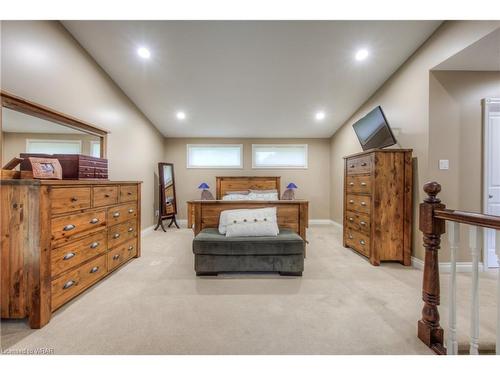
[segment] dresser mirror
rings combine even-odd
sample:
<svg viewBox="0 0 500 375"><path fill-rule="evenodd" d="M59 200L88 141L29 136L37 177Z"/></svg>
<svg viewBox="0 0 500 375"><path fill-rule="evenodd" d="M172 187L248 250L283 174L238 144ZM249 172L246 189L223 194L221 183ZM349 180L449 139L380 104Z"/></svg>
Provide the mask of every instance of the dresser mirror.
<svg viewBox="0 0 500 375"><path fill-rule="evenodd" d="M2 100L0 128L1 132L1 165L3 166L14 158L19 158L21 154L77 154L105 158L106 132L91 125L63 114L4 92L0 95Z"/></svg>
<svg viewBox="0 0 500 375"><path fill-rule="evenodd" d="M163 231L167 231L163 225L164 220L170 219L169 228L174 224L178 229L179 226L176 220L177 209L175 184L174 171L174 167L172 163L166 163L160 162L158 165L158 174L160 183L159 192L160 197L159 198L160 206L157 226L155 228L156 231L160 226Z"/></svg>

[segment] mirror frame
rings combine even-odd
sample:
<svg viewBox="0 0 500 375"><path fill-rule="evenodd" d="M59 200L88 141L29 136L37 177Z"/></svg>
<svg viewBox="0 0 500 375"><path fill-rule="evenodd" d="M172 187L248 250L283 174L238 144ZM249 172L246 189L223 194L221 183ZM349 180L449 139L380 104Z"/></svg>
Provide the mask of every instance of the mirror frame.
<svg viewBox="0 0 500 375"><path fill-rule="evenodd" d="M100 158L106 158L107 138L109 132L96 126L47 107L27 100L5 91L1 89L0 94L1 99L0 114L0 144L2 144L2 109L3 107L7 108L62 125L92 135L100 137ZM2 159L2 155L0 155L0 166L4 166L4 162Z"/></svg>
<svg viewBox="0 0 500 375"><path fill-rule="evenodd" d="M174 163L158 162L159 175L160 197L161 197L160 204L161 204L160 209L160 217L169 217L177 215L177 201L175 181L174 167ZM175 208L173 213L167 214L164 210L165 197L164 194L164 166L170 166L172 170L172 179L174 198L174 206Z"/></svg>

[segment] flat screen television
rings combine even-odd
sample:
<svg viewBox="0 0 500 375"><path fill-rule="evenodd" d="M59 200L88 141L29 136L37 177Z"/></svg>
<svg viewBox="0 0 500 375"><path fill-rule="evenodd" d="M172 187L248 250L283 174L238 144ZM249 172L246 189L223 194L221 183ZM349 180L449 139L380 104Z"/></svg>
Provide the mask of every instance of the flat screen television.
<svg viewBox="0 0 500 375"><path fill-rule="evenodd" d="M363 149L363 150L378 149L394 145L397 142L387 121L382 108L378 106L362 118L353 124L353 128Z"/></svg>

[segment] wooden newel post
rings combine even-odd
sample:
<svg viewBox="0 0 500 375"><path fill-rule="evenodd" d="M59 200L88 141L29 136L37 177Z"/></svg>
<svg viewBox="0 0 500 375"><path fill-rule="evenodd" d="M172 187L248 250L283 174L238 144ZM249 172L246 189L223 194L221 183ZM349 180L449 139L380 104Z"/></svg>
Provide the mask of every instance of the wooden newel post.
<svg viewBox="0 0 500 375"><path fill-rule="evenodd" d="M424 185L424 190L428 197L420 205L419 229L422 231L425 250L425 258L423 279L422 296L424 303L422 311L422 318L418 322L418 337L429 347L439 354L445 354L446 350L443 346L443 330L439 325L440 318L438 310L438 306L440 303L440 293L439 270L438 251L440 248L440 236L445 233L445 220L434 218L434 210L439 209L444 209L445 205L436 197L441 190L441 186L436 182L429 182Z"/></svg>

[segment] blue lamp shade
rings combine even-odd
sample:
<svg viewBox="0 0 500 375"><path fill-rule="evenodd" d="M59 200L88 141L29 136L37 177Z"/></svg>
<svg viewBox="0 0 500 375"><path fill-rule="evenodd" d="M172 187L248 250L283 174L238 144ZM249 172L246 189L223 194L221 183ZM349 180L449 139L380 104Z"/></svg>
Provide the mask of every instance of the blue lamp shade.
<svg viewBox="0 0 500 375"><path fill-rule="evenodd" d="M209 189L209 187L207 183L204 182L202 183L198 186L198 189Z"/></svg>
<svg viewBox="0 0 500 375"><path fill-rule="evenodd" d="M292 182L288 184L286 188L289 189L296 189L298 188L297 185Z"/></svg>

